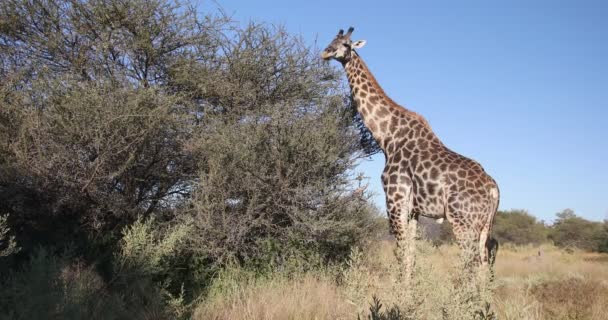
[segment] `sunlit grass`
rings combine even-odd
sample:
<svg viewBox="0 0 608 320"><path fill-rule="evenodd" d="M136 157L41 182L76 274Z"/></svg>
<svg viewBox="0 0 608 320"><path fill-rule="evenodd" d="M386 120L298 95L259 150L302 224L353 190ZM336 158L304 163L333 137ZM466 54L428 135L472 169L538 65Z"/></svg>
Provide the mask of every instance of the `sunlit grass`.
<svg viewBox="0 0 608 320"><path fill-rule="evenodd" d="M458 284L458 248L454 246L433 247L427 243L422 243L419 248L414 297L404 302L405 288L400 287L399 268L393 252L394 244L388 240L372 246L373 251L356 253L351 264L340 272L330 271L309 272L289 275L278 273L262 278L251 275L227 276L198 304L194 319L357 319L358 314L364 318L373 296L379 297L385 307L399 306L405 314L420 319L465 319L472 303L463 304L467 293L464 286ZM575 251L569 253L549 245L537 247L519 247L503 246L500 250L496 265L496 278L491 287L492 294L485 297L498 319L608 319L608 255Z"/></svg>

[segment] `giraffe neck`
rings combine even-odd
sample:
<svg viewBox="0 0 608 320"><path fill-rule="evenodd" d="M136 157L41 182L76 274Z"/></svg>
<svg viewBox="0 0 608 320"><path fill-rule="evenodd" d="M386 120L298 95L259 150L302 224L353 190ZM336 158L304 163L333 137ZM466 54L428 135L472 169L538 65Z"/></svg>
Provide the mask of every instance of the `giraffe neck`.
<svg viewBox="0 0 608 320"><path fill-rule="evenodd" d="M361 116L365 125L370 131L382 149L386 151L385 148L388 140L392 138L395 126L399 124L399 118L407 115L408 111L397 104L387 96L367 66L356 52L352 51L352 59L343 64L346 71L353 99L357 109Z"/></svg>

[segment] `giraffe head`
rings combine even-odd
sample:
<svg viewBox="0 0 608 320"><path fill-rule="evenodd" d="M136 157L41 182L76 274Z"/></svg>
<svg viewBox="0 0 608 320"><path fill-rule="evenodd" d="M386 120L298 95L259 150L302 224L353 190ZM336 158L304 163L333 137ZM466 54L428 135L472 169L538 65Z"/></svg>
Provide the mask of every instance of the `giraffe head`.
<svg viewBox="0 0 608 320"><path fill-rule="evenodd" d="M335 59L343 63L348 61L351 57L352 52L356 49L363 47L366 43L365 40L359 40L354 42L349 38L354 30L351 26L346 33L341 29L334 39L321 54L321 56L324 60Z"/></svg>

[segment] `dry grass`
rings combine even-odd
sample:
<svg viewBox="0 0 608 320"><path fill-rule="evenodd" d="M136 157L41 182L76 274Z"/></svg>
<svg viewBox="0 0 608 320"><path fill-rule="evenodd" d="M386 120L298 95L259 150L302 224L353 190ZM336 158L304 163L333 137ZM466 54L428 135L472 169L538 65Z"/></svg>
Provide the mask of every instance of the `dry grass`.
<svg viewBox="0 0 608 320"><path fill-rule="evenodd" d="M310 274L303 274L292 278L282 274L278 274L271 278L262 279L246 276L237 276L243 283L239 285L234 279L222 279L220 287L212 288L212 294L208 300L198 306L195 311L194 319L225 320L241 319L256 320L311 319L348 319L347 315L353 314L353 306L345 302L340 293L339 288L328 276L317 277Z"/></svg>
<svg viewBox="0 0 608 320"><path fill-rule="evenodd" d="M482 309L484 302L488 301L497 319L582 319L601 320L608 319L608 255L579 252L567 253L552 246L532 247L513 247L503 246L499 252L496 267L496 277L492 287L479 291L479 287L463 285L458 275L458 249L453 246L432 247L425 243L420 244L415 282L412 289L412 296L408 296L400 281L399 269L393 253L394 245L390 242L382 242L375 246L373 252L352 254L352 264L338 274L334 272L306 273L288 276L279 273L263 279L243 275L223 277L196 309L194 319L357 319L358 315L365 315L373 296L378 296L386 307L396 305L411 319L472 319L476 310Z"/></svg>

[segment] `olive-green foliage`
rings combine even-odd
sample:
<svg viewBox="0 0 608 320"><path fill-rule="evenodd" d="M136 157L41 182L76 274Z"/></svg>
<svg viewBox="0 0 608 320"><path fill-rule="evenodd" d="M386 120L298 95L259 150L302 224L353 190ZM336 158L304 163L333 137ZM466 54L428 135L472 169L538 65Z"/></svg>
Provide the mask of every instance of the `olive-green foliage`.
<svg viewBox="0 0 608 320"><path fill-rule="evenodd" d="M0 209L11 213L12 223L22 229L20 243L27 251L44 242L82 244L81 251L91 253L92 243L115 243L120 237L120 230L141 215L145 216L171 208L173 202L188 194L187 182L195 171L194 158L183 148L191 130L187 125L188 112L180 102L181 94L167 89L170 70L188 52L207 48L212 30L225 22L211 17L199 20L194 13L169 1L4 1L0 9L0 57L1 61L0 106Z"/></svg>
<svg viewBox="0 0 608 320"><path fill-rule="evenodd" d="M502 212L498 212L495 222L494 231L495 238L501 243L512 243L518 245L534 244L536 245L544 242L551 241L558 247L574 249L575 248L589 251L608 252L608 223L604 222L596 222L587 220L578 216L570 209L565 210L556 214L557 218L552 225L545 225L543 221L538 221L535 217L522 210L514 210Z"/></svg>
<svg viewBox="0 0 608 320"><path fill-rule="evenodd" d="M605 250L605 245L608 238L608 229L605 222L604 223L589 221L576 215L572 210L567 209L557 214L557 219L551 228L549 236L556 246L567 248L577 248L589 251L600 251Z"/></svg>
<svg viewBox="0 0 608 320"><path fill-rule="evenodd" d="M539 221L525 210L512 210L510 211L502 211L498 212L495 218L495 222L493 235L497 239L499 243L510 243L518 245L533 244L538 244L547 241L548 230L544 223Z"/></svg>
<svg viewBox="0 0 608 320"><path fill-rule="evenodd" d="M603 228L600 230L598 238L599 248L597 249L601 252L603 252L608 253L608 220L604 220L603 224Z"/></svg>

